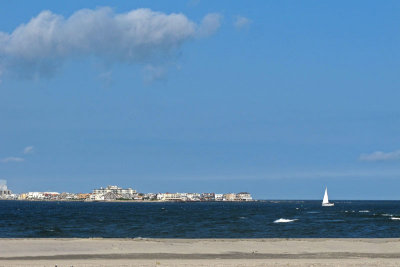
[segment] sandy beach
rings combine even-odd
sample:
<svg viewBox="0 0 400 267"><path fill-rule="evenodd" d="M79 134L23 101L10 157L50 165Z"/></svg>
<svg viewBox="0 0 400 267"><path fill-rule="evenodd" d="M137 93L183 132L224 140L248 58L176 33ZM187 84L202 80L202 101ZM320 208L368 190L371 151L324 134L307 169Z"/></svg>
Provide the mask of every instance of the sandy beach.
<svg viewBox="0 0 400 267"><path fill-rule="evenodd" d="M280 266L284 265L299 266L400 266L400 239L0 239L0 266Z"/></svg>

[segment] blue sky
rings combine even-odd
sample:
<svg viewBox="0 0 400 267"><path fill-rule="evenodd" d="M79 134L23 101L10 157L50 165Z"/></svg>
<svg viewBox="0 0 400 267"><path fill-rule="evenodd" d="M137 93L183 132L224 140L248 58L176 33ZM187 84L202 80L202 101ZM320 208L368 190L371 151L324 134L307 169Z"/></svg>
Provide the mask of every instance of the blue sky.
<svg viewBox="0 0 400 267"><path fill-rule="evenodd" d="M256 198L273 199L319 199L327 184L332 199L399 199L400 175L400 110L399 103L400 40L399 1L302 1L191 1L3 1L0 6L0 179L6 179L12 191L62 191L83 192L109 184L133 187L142 192L176 191L251 192ZM139 30L133 33L126 30L134 27Z"/></svg>

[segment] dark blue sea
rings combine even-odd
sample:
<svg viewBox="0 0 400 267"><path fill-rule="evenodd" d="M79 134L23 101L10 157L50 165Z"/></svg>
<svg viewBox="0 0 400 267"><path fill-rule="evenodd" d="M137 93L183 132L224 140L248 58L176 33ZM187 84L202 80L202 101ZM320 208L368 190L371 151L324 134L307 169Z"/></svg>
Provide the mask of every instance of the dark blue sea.
<svg viewBox="0 0 400 267"><path fill-rule="evenodd" d="M0 237L7 238L37 237L41 238L68 237L143 238L301 238L323 238L327 237L342 238L381 238L400 237L400 201L335 201L335 207L321 207L320 201L272 201L237 203L218 202L204 203L138 203L126 202L122 203L110 202L39 202L17 201L0 201Z"/></svg>

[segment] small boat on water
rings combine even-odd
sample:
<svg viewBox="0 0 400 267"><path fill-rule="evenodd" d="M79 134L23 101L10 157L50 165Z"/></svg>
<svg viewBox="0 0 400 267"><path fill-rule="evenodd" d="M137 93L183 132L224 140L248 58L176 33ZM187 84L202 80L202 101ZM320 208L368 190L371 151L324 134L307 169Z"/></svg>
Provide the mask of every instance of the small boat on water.
<svg viewBox="0 0 400 267"><path fill-rule="evenodd" d="M324 197L322 202L322 206L328 207L330 206L334 206L334 203L330 203L328 197L327 187L326 186Z"/></svg>

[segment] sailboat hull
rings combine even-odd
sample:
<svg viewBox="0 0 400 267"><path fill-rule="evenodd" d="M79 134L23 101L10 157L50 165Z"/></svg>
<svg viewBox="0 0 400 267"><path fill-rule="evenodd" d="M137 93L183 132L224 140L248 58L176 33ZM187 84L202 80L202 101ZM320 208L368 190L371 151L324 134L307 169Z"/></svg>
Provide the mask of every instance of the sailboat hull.
<svg viewBox="0 0 400 267"><path fill-rule="evenodd" d="M323 207L327 207L334 206L334 203L323 203L322 205Z"/></svg>

